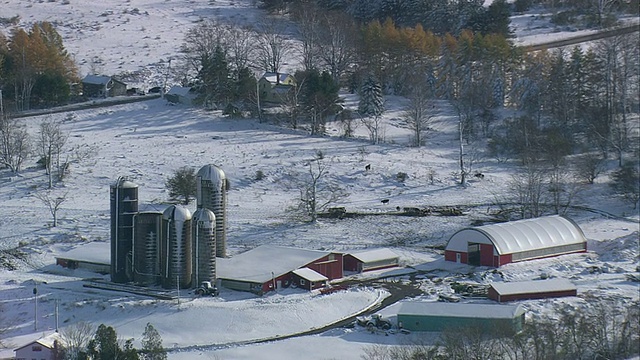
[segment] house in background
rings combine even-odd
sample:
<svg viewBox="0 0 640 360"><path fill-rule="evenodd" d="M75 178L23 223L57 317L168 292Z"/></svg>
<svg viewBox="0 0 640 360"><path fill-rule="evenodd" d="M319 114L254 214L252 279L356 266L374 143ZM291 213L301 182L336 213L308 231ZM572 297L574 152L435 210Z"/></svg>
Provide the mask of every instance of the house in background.
<svg viewBox="0 0 640 360"><path fill-rule="evenodd" d="M292 75L284 73L267 72L259 79L258 83L260 102L263 103L268 103L279 104L285 102L289 94L295 90L296 82Z"/></svg>
<svg viewBox="0 0 640 360"><path fill-rule="evenodd" d="M98 75L87 75L82 81L83 91L84 97L95 98L102 98L118 96L122 96L127 94L127 85L124 83L110 76Z"/></svg>
<svg viewBox="0 0 640 360"><path fill-rule="evenodd" d="M56 358L58 342L60 341L59 333L54 333L29 343L15 350L15 360L30 360L34 359L39 360L55 360Z"/></svg>
<svg viewBox="0 0 640 360"><path fill-rule="evenodd" d="M376 249L353 252L350 252L344 255L344 270L352 272L363 272L395 267L399 266L399 256L391 250L384 248Z"/></svg>
<svg viewBox="0 0 640 360"><path fill-rule="evenodd" d="M165 99L169 102L173 104L177 104L192 105L196 97L195 93L191 87L176 86L172 86L169 91L165 95Z"/></svg>

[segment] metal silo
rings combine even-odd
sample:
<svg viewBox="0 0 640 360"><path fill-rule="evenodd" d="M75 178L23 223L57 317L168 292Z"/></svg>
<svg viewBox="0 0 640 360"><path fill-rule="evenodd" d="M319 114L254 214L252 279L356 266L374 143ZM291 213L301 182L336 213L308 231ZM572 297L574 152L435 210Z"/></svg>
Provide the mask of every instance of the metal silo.
<svg viewBox="0 0 640 360"><path fill-rule="evenodd" d="M192 286L198 286L203 281L209 281L215 284L216 278L216 251L215 224L216 218L213 212L208 209L201 208L194 211L192 223L193 229L192 235L193 239L192 249L193 257L192 261L193 269L193 276Z"/></svg>
<svg viewBox="0 0 640 360"><path fill-rule="evenodd" d="M191 212L186 208L179 205L172 205L163 212L162 221L160 259L161 282L163 287L168 288L186 288L190 286L192 273L191 232Z"/></svg>
<svg viewBox="0 0 640 360"><path fill-rule="evenodd" d="M160 244L162 220L162 212L140 212L134 216L133 247L133 280L140 285L155 285L160 283Z"/></svg>
<svg viewBox="0 0 640 360"><path fill-rule="evenodd" d="M226 257L226 202L227 180L224 171L215 165L205 165L197 172L197 207L211 210L215 214L216 222L215 235L216 243L216 257Z"/></svg>
<svg viewBox="0 0 640 360"><path fill-rule="evenodd" d="M111 265L110 272L112 282L123 283L133 280L131 271L132 263L131 255L133 239L133 218L138 210L138 186L124 177L120 177L116 182L110 186L111 228Z"/></svg>

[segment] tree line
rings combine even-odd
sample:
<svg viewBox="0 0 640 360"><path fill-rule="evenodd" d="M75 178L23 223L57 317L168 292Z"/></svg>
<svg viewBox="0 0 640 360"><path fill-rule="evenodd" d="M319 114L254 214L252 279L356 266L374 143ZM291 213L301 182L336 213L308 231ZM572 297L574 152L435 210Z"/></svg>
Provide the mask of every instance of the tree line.
<svg viewBox="0 0 640 360"><path fill-rule="evenodd" d="M72 96L71 84L78 82L78 72L77 67L69 53L65 49L62 38L50 22L39 22L33 24L30 30L15 28L8 39L0 33L0 89L4 103L4 109L12 108L16 111L22 111L37 107L46 107L64 103Z"/></svg>
<svg viewBox="0 0 640 360"><path fill-rule="evenodd" d="M167 360L167 353L162 344L162 337L152 324L147 323L141 339L142 349L136 349L133 345L133 339L123 339L118 336L116 330L112 327L101 324L96 328L89 323L81 322L62 329L54 346L54 360Z"/></svg>

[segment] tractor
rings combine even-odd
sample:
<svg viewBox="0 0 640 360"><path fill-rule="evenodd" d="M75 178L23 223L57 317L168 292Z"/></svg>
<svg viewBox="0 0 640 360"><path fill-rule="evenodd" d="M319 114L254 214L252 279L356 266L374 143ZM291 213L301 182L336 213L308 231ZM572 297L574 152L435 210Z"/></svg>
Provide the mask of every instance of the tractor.
<svg viewBox="0 0 640 360"><path fill-rule="evenodd" d="M195 291L196 294L203 296L207 295L212 296L218 296L219 292L216 286L212 286L211 282L209 281L203 281L201 284Z"/></svg>
<svg viewBox="0 0 640 360"><path fill-rule="evenodd" d="M375 314L366 322L366 326L369 331L373 332L377 329L386 330L384 331L391 329L392 325L390 321L386 319L385 319L379 314Z"/></svg>

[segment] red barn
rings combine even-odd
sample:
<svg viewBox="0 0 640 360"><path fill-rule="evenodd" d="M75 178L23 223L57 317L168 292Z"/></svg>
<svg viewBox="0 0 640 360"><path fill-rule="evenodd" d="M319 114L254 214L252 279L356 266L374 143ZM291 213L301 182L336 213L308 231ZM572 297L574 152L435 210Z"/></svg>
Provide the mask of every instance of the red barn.
<svg viewBox="0 0 640 360"><path fill-rule="evenodd" d="M307 268L301 268L293 271L293 283L298 287L308 290L312 290L316 289L321 288L327 285L328 278L321 274L311 269Z"/></svg>
<svg viewBox="0 0 640 360"><path fill-rule="evenodd" d="M450 238L445 250L445 260L472 265L498 267L505 264L572 253L587 252L587 241L581 229L571 220L561 216L556 215L463 229L457 232Z"/></svg>
<svg viewBox="0 0 640 360"><path fill-rule="evenodd" d="M517 282L504 282L492 283L488 290L488 298L500 302L531 299L539 299L570 296L577 296L577 290L575 285L569 281L564 279L552 279L548 280L544 280Z"/></svg>
<svg viewBox="0 0 640 360"><path fill-rule="evenodd" d="M227 288L244 291L250 291L258 294L262 294L276 289L289 287L293 284L301 285L300 279L314 283L313 289L329 280L343 278L343 254L334 252L311 250L267 245L263 245L231 258L218 258L217 263L220 285ZM311 270L327 279L323 282L319 276L312 274ZM295 275L294 271L304 268L308 269Z"/></svg>

